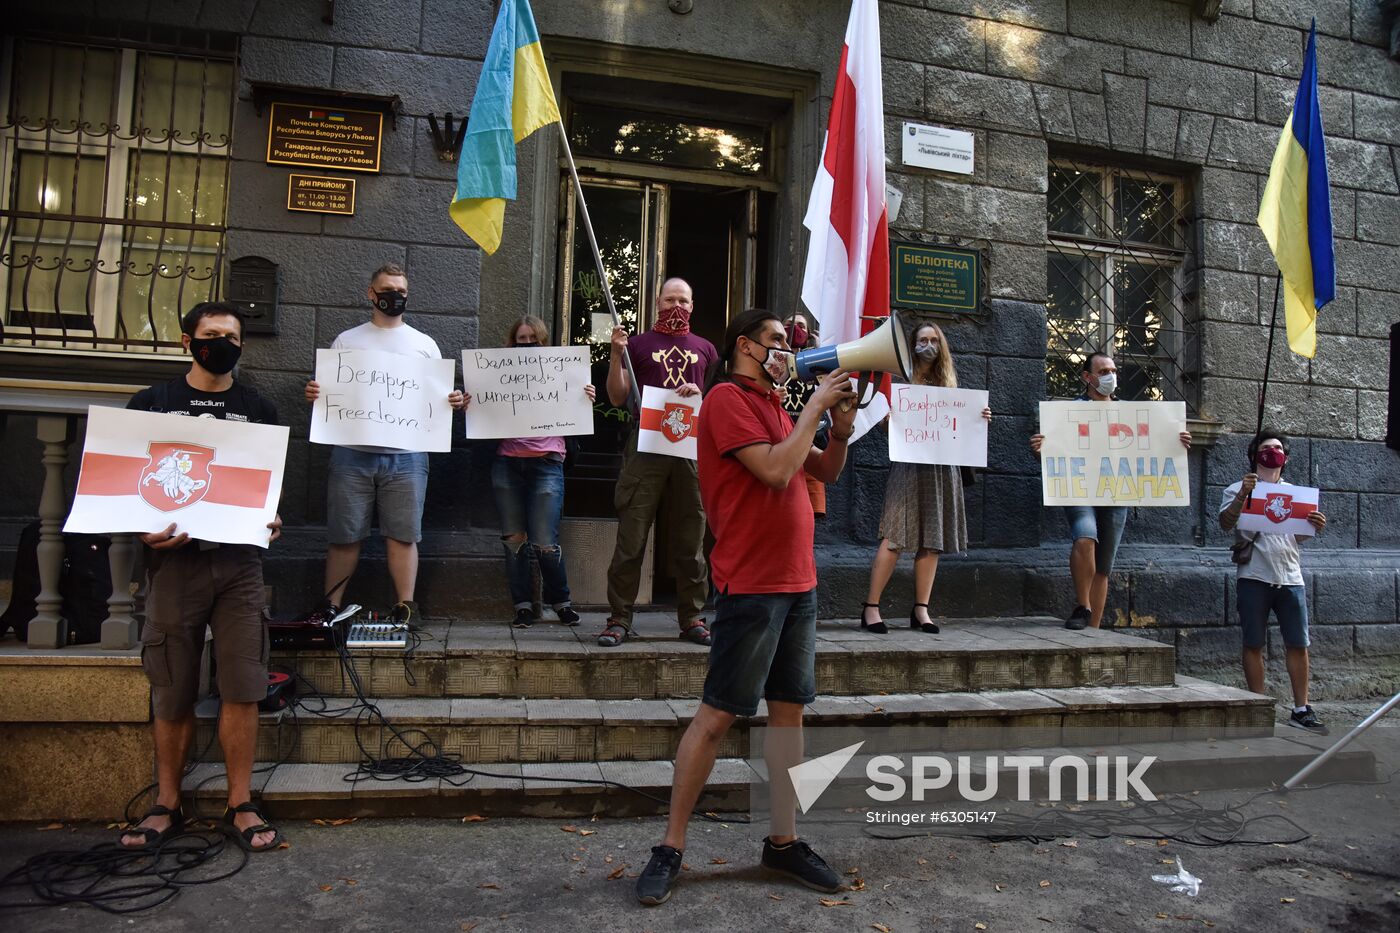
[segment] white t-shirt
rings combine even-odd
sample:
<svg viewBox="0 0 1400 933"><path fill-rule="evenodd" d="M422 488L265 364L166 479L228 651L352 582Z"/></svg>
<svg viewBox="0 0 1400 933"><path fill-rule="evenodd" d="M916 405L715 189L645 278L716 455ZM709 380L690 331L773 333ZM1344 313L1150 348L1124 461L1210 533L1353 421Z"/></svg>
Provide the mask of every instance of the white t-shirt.
<svg viewBox="0 0 1400 933"><path fill-rule="evenodd" d="M1252 560L1245 564L1237 564L1237 579L1251 579L1274 585L1299 586L1305 585L1301 569L1299 545L1294 534L1285 534L1245 532L1235 527L1235 542L1254 540ZM1237 482L1225 489L1219 511L1223 513L1233 502L1241 489L1241 483Z"/></svg>
<svg viewBox="0 0 1400 933"><path fill-rule="evenodd" d="M332 343L331 349L370 350L429 359L441 359L442 355L434 339L405 323L389 328L377 326L372 320L339 334ZM397 448L359 445L344 445L351 449L371 453L400 453L407 452Z"/></svg>

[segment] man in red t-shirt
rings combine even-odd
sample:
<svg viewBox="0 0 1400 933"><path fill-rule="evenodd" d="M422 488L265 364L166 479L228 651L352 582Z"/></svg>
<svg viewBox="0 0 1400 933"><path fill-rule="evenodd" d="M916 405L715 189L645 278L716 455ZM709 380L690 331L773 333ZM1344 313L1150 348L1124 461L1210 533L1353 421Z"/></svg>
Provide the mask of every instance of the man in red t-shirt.
<svg viewBox="0 0 1400 933"><path fill-rule="evenodd" d="M847 373L836 371L823 379L794 424L775 389L787 380L791 353L780 319L769 311L749 310L732 320L726 333L722 370L711 376L697 436L700 495L715 541L709 565L719 594L702 703L681 742L677 757L667 832L637 881L637 898L646 906L665 902L680 868L688 821L716 759L718 747L737 717L755 715L760 698L766 698L768 714L765 758L773 784L770 834L763 846L762 865L820 891L835 892L842 879L796 835L796 801L787 769L802 762L802 709L815 698L816 571L813 550L813 513L804 478L808 474L826 483L836 482L844 465L856 410L842 411L839 403L856 398ZM831 415L830 443L825 452L814 447L813 440L825 412Z"/></svg>

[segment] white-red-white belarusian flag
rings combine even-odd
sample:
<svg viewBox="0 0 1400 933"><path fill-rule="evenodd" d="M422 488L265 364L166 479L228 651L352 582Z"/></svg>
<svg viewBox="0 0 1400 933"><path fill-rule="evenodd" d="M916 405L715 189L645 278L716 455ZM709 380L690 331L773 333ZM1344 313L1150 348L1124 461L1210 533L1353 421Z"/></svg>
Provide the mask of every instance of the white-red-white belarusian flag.
<svg viewBox="0 0 1400 933"><path fill-rule="evenodd" d="M876 0L853 0L842 52L823 152L803 225L811 232L801 299L819 323L821 345L833 345L858 338L879 324L864 318L889 314L889 255L885 187L884 119L878 5ZM858 415L856 429L860 435L889 411L886 396L881 395Z"/></svg>
<svg viewBox="0 0 1400 933"><path fill-rule="evenodd" d="M692 460L698 459L697 435L701 403L700 395L683 398L676 391L653 386L643 386L642 405L639 414L638 451L671 456Z"/></svg>
<svg viewBox="0 0 1400 933"><path fill-rule="evenodd" d="M205 541L268 547L271 531L265 526L275 518L280 497L289 431L288 427L94 406L90 406L79 480L65 532L106 533L157 533L173 523L177 531Z"/></svg>

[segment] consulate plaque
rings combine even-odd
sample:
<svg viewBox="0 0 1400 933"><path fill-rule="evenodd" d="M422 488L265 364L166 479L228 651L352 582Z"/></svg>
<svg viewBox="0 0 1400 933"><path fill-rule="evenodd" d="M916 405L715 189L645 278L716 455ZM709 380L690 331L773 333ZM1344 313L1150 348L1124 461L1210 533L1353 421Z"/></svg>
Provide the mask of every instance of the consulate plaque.
<svg viewBox="0 0 1400 933"><path fill-rule="evenodd" d="M270 109L266 163L319 168L327 168L376 173L380 170L380 155L383 124L383 115L377 112L273 102Z"/></svg>
<svg viewBox="0 0 1400 933"><path fill-rule="evenodd" d="M958 313L981 311L981 252L975 249L891 242L892 287L891 302L895 307L919 310Z"/></svg>
<svg viewBox="0 0 1400 933"><path fill-rule="evenodd" d="M288 184L287 209L293 211L315 212L342 215L353 215L355 210L355 197L356 181L351 178L290 174Z"/></svg>

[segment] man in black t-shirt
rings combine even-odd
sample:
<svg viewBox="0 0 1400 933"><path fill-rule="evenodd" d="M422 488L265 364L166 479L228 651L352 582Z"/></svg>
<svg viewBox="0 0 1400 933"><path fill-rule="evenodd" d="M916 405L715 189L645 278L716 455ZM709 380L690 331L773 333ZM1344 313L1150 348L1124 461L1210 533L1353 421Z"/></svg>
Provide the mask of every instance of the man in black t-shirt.
<svg viewBox="0 0 1400 933"><path fill-rule="evenodd" d="M220 544L192 539L173 523L162 531L140 536L148 552L147 620L142 632L142 663L151 684L158 791L156 803L134 828L121 834L121 845L131 848L153 847L182 829L181 780L195 729L194 707L206 625L211 629L221 706L218 732L227 770L228 804L221 827L246 851L275 849L281 837L252 803L250 786L258 717L257 703L267 695L268 634L261 615L264 604L261 553L256 546ZM231 304L209 302L196 305L182 319L183 342L193 358L189 373L138 392L127 405L129 409L276 425L276 407L231 376L241 352L243 312ZM280 515L269 526L274 541L280 534Z"/></svg>

